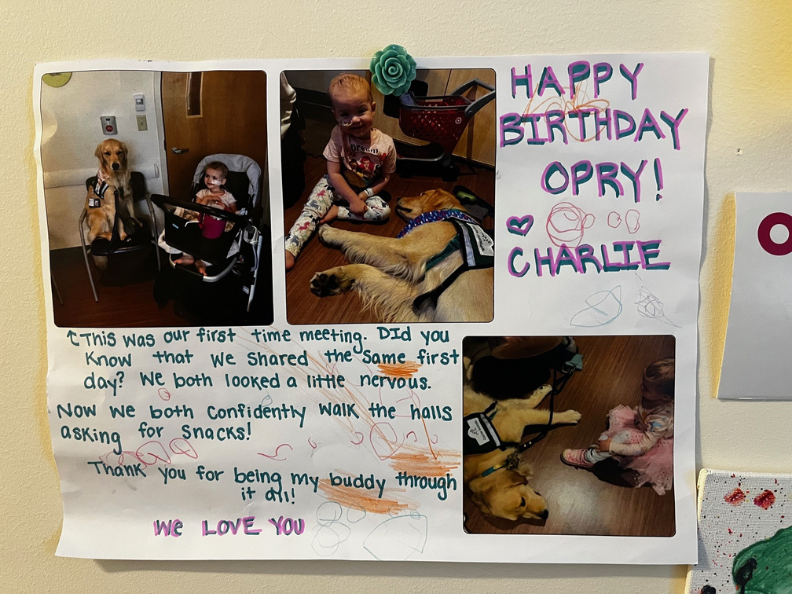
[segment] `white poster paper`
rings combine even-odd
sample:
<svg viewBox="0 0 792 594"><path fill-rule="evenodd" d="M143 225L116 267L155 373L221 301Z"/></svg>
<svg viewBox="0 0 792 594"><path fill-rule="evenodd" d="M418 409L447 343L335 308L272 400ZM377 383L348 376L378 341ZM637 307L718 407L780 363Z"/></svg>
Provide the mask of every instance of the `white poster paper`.
<svg viewBox="0 0 792 594"><path fill-rule="evenodd" d="M790 284L788 259L792 249L792 194L739 193L736 197L736 232L733 281L728 326L719 392L719 397L727 399L753 399L786 400L792 399L792 390L784 374L785 364L783 345L792 328L792 307L788 298Z"/></svg>
<svg viewBox="0 0 792 594"><path fill-rule="evenodd" d="M39 208L47 296L49 419L64 503L64 525L58 555L110 559L369 559L426 561L688 564L696 560L694 456L699 263L701 243L708 58L700 54L417 58L418 79L451 103L457 74L460 84L495 74L495 109L478 111L464 132L467 139L443 148L444 154L466 150L471 162L440 159L449 169L439 174L401 168L407 165L400 143L425 134L407 122L413 104L398 104L400 129L392 132L401 159L388 187L394 196L388 204L392 218L359 224L334 220L307 242L292 271L284 272L284 238L327 169L320 155L336 122L352 135L362 115L330 114L326 90L331 77L312 76L318 71L354 71L366 77L370 60L251 60L242 62L187 63L105 61L39 65L35 75ZM258 267L259 277L239 293L254 305L271 290L272 321L202 324L201 313L159 309L159 321L144 328L132 322L150 299L136 296L114 313L107 294L134 293L127 268L119 283L129 287L112 292L113 254L107 263L83 257L80 242L69 240L85 203L85 178L96 174L97 160L127 159L130 169L144 173L147 194L192 199L176 180L176 157L193 156L196 182L211 177L209 169L238 197L250 193L228 279L247 279L244 267ZM265 156L231 159L221 142L202 151L175 141L166 105L177 90L185 127L202 124L217 131L234 125L227 112L244 113L242 84L222 82L229 71L265 72L267 121L242 118L250 126L266 124ZM305 186L293 206L287 200L287 139L279 137L294 91L306 125ZM499 402L480 415L500 431L503 445L489 466L464 446L467 409L514 389L522 399ZM403 239L382 238L417 202L427 203L429 187L451 192L456 221L430 219ZM396 270L403 246L413 246L427 228L445 230L435 255L403 248L421 262L417 269ZM113 96L78 109L73 94L93 76L107 76L102 88ZM230 301L197 296L197 290L183 297L209 306L206 316L232 311ZM212 85L235 85L220 116L210 108ZM166 225L174 223L195 231L199 243L213 233L206 222L178 223L167 206ZM71 80L60 89L42 85L41 76L51 72L73 72ZM160 249L162 269L153 285L156 299L175 256ZM590 455L593 442L597 463L575 469L567 449ZM494 167L487 170L487 142L477 146L476 135L489 134L496 145ZM58 324L59 315L79 301L83 307L70 324ZM114 157L115 145L96 145L110 137L125 141L129 155ZM623 411L621 434L605 425L606 414ZM511 364L541 361L525 381ZM94 301L85 269L100 279ZM148 119L141 120L136 95L144 94ZM467 123L460 116L433 125L448 127ZM388 109L375 91L376 113ZM495 230L494 260L487 232ZM106 135L110 115L118 133ZM487 95L486 83L469 102ZM151 146L144 142L153 133L161 135ZM487 386L489 380L505 380L502 387Z"/></svg>

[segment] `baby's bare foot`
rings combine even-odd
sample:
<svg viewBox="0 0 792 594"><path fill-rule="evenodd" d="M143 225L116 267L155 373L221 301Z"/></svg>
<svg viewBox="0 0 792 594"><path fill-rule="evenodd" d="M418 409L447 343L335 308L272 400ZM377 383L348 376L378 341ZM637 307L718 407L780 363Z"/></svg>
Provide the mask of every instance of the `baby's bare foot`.
<svg viewBox="0 0 792 594"><path fill-rule="evenodd" d="M286 271L290 271L294 266L296 261L294 255L286 249L285 256L285 267Z"/></svg>
<svg viewBox="0 0 792 594"><path fill-rule="evenodd" d="M195 260L193 256L185 253L180 256L179 258L174 261L174 263L184 265L189 265L194 264Z"/></svg>
<svg viewBox="0 0 792 594"><path fill-rule="evenodd" d="M338 217L338 206L333 204L324 217L320 221L320 223L323 224L331 222Z"/></svg>
<svg viewBox="0 0 792 594"><path fill-rule="evenodd" d="M206 276L207 272L207 268L205 263L201 260L196 260L195 263L196 268L201 275Z"/></svg>

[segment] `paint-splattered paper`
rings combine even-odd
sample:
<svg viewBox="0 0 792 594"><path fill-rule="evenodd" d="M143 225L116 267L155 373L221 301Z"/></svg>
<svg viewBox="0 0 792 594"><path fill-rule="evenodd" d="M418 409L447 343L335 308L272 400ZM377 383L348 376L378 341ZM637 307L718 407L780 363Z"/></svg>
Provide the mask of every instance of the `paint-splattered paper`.
<svg viewBox="0 0 792 594"><path fill-rule="evenodd" d="M68 97L85 71L110 71L107 89L119 84L119 102L101 106L85 125L96 129L93 146L64 142L61 153L88 159L76 172L40 170L39 203L47 300L49 420L64 502L64 523L58 554L79 557L157 559L327 559L678 564L695 561L694 469L698 288L702 233L708 64L705 54L419 58L418 69L453 71L488 69L495 72L495 112L490 123L497 165L489 171L495 189L494 254L489 239L480 242L494 258L494 316L491 322L459 323L404 321L338 325L317 319L297 326L288 323L285 273L279 124L281 71L350 70L366 73L369 59L168 63L113 61L43 65L35 73L37 148L45 155L60 135L81 126L42 125L54 112L41 98ZM271 325L126 328L123 316L66 327L54 324L58 283L88 283L80 251L76 273L68 277L48 272L56 257L48 230L64 219L73 232L82 201L71 218L47 209L69 202L51 189L59 179L74 178L84 201L86 176L95 174L94 146L105 137L98 125L110 110L132 105L138 86L121 84L125 70L179 73L237 69L267 72L267 163L260 163L270 201L272 238L260 255L272 269L274 320ZM467 336L573 336L673 336L677 352L672 494L650 496L674 498L676 526L672 536L608 536L600 527L585 535L534 534L528 535L466 534L463 515L462 344ZM348 308L347 283L310 288L305 282L305 297L316 311ZM147 126L133 110L128 119L117 118L118 138L139 138L157 131L151 111ZM42 89L41 73L75 72L63 89ZM566 489L561 479L542 492L553 514ZM313 239L310 248L332 252L336 266L353 258ZM585 493L574 494L592 516L600 513L600 504ZM464 238L422 258L426 266L450 246L453 252L470 242ZM198 151L172 142L167 154L193 156ZM89 108L76 98L65 103L75 118ZM484 299L470 291L462 296L457 311ZM635 399L624 406L637 407L642 379L635 374ZM211 82L191 75L196 95ZM177 105L198 111L204 104L189 98ZM460 161L459 185L472 176ZM412 313L418 294L403 303ZM404 284L392 267L389 281ZM145 110L157 105L147 93Z"/></svg>
<svg viewBox="0 0 792 594"><path fill-rule="evenodd" d="M792 400L792 387L788 380L786 343L792 331L792 301L790 297L790 272L792 265L792 194L739 193L736 197L736 234L731 302L719 392L719 397L726 399L753 399Z"/></svg>
<svg viewBox="0 0 792 594"><path fill-rule="evenodd" d="M699 485L699 563L691 569L688 578L688 594L721 594L739 592L743 594L775 593L780 594L792 591L792 546L792 474L759 474L709 470L700 472Z"/></svg>

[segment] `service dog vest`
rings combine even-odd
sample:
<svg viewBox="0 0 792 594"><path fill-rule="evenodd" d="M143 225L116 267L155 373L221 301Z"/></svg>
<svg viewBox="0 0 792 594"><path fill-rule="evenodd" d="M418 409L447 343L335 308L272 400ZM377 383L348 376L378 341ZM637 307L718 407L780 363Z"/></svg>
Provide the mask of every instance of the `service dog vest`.
<svg viewBox="0 0 792 594"><path fill-rule="evenodd" d="M101 207L102 201L107 190L110 186L106 183L106 178L100 170L97 174L95 182L92 189L94 195L88 199L88 204L89 208L97 208Z"/></svg>
<svg viewBox="0 0 792 594"><path fill-rule="evenodd" d="M498 449L504 449L504 445L491 421L495 413L495 403L485 411L472 414L464 417L463 422L463 451L465 455L474 454L483 454L490 453Z"/></svg>
<svg viewBox="0 0 792 594"><path fill-rule="evenodd" d="M414 309L419 309L425 301L430 300L435 304L444 291L464 272L475 269L490 268L494 266L494 241L473 217L460 210L454 209L448 209L423 213L410 221L401 232L397 235L397 239L405 236L417 227L427 223L446 221L453 223L457 233L441 252L432 256L427 262L426 267L427 271L435 266L457 251L461 251L463 259L463 264L455 270L435 289L419 296L413 302Z"/></svg>

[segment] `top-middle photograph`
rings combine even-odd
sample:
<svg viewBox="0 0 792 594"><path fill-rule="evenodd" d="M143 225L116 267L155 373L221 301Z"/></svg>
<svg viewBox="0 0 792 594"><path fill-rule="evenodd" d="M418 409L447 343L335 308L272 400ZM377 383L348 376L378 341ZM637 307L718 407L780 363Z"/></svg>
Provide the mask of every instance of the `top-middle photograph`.
<svg viewBox="0 0 792 594"><path fill-rule="evenodd" d="M390 89L384 81L373 81L369 71L288 71L281 74L282 121L281 126L287 317L290 324L445 322L487 322L493 320L493 287L496 128L495 103L495 72L488 69L418 69L415 79Z"/></svg>

